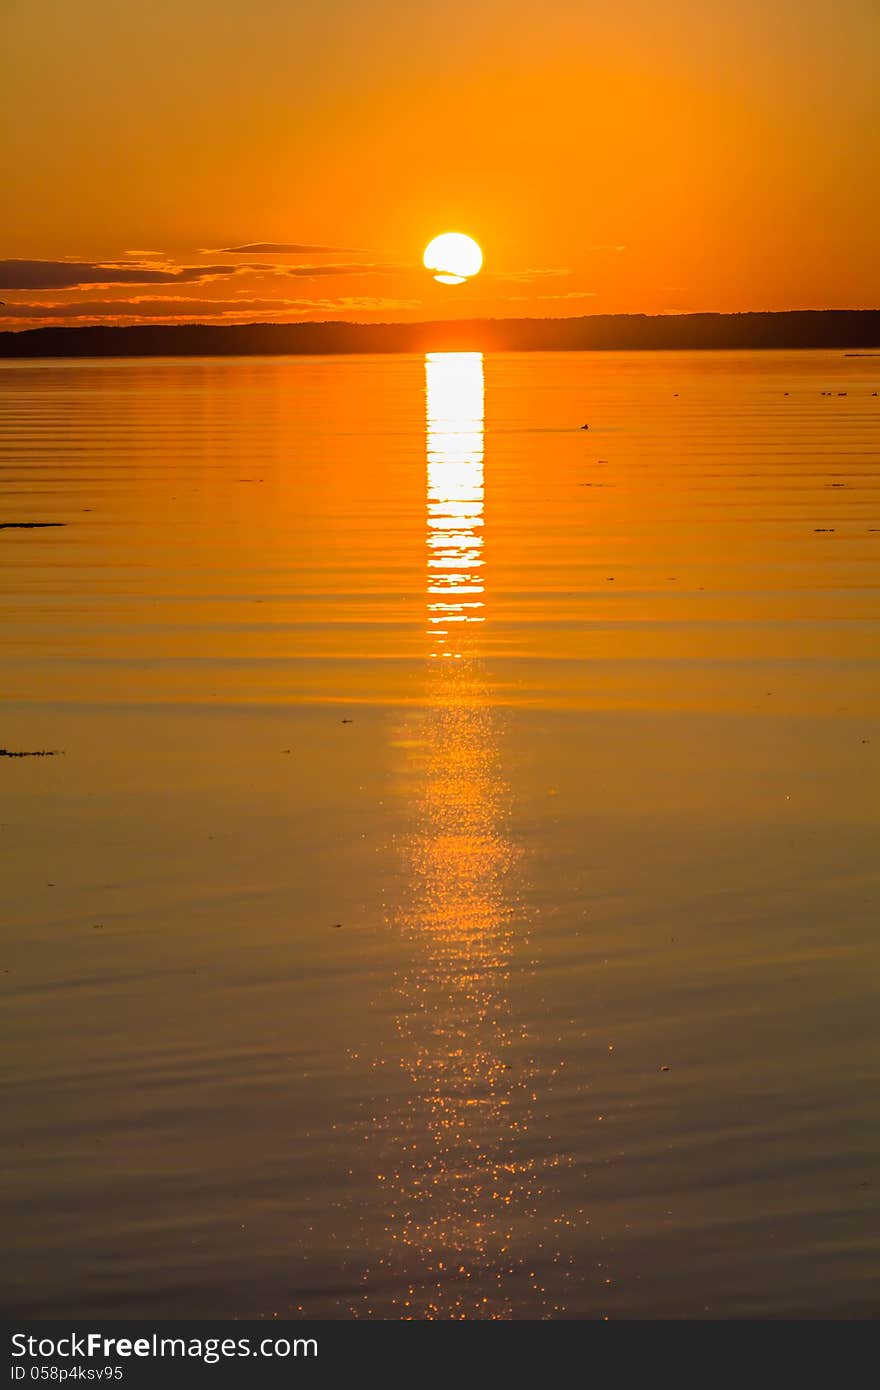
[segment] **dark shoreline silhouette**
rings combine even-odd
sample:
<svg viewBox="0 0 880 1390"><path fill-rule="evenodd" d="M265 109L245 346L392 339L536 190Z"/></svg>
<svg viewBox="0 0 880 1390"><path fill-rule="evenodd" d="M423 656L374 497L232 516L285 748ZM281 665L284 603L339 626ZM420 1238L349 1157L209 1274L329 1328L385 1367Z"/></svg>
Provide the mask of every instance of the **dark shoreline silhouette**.
<svg viewBox="0 0 880 1390"><path fill-rule="evenodd" d="M738 349L880 348L880 310L813 310L788 312L708 313L677 315L602 315L557 319L499 319L391 324L360 324L334 321L287 324L201 325L58 326L0 333L0 357L158 356L205 355L345 354L472 350L486 351Z"/></svg>

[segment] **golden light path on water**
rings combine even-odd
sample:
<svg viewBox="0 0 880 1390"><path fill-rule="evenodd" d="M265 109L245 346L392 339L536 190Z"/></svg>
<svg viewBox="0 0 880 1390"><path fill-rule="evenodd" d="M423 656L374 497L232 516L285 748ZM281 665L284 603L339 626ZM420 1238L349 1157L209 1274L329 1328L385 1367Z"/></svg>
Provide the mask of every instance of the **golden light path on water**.
<svg viewBox="0 0 880 1390"><path fill-rule="evenodd" d="M399 1035L401 1064L411 1083L402 1113L387 1118L387 1171L379 1175L388 1201L389 1249L380 1283L392 1289L392 1316L422 1318L504 1318L545 1306L540 1277L530 1260L536 1249L538 1171L528 1149L535 1076L509 994L512 954L517 942L517 851L508 833L508 795L501 767L498 723L480 669L479 637L485 618L483 365L482 354L429 354L426 359L427 545L428 663L425 705L399 742L406 754L404 778L413 798L413 827L402 848L408 884L400 926L410 949L400 985Z"/></svg>
<svg viewBox="0 0 880 1390"><path fill-rule="evenodd" d="M439 353L426 355L426 405L428 596L430 655L462 659L462 645L475 655L472 643L465 641L464 624L484 621L483 543L484 515L484 385L482 353Z"/></svg>

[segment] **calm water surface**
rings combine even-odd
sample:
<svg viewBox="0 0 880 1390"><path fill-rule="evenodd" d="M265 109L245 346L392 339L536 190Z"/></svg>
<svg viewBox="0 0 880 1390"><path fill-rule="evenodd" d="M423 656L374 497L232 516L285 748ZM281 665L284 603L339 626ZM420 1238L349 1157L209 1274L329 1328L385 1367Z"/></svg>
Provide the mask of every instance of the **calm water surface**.
<svg viewBox="0 0 880 1390"><path fill-rule="evenodd" d="M0 761L4 989L6 1309L36 1316L590 1317L874 1316L878 1311L880 1151L878 980L880 696L880 358L828 354L663 353L41 362L0 364L1 521L60 521L59 529L0 531L0 746L62 754Z"/></svg>

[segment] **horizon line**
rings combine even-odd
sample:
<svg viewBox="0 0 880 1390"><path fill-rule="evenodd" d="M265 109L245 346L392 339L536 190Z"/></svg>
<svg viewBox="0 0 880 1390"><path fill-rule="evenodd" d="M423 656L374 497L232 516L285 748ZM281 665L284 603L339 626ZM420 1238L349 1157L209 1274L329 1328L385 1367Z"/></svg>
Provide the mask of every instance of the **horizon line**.
<svg viewBox="0 0 880 1390"><path fill-rule="evenodd" d="M55 324L0 330L0 357L211 355L320 355L430 351L535 351L835 349L880 349L880 309L832 309L705 311L669 314L594 314L564 317L481 318L369 323L341 319L238 323L220 322Z"/></svg>

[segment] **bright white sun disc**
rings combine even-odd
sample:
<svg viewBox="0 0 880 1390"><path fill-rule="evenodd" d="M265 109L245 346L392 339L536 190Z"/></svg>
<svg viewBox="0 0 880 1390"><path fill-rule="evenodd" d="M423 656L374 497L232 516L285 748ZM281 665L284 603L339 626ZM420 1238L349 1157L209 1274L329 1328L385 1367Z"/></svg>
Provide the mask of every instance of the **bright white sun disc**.
<svg viewBox="0 0 880 1390"><path fill-rule="evenodd" d="M478 273L482 267L483 259L481 248L473 238L459 232L448 232L435 237L424 250L423 263L438 282L445 284L460 284Z"/></svg>

